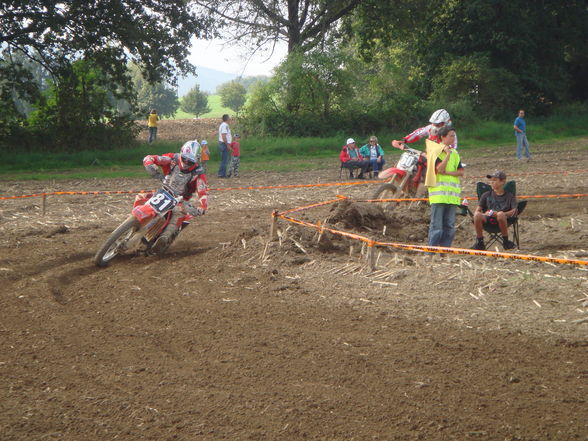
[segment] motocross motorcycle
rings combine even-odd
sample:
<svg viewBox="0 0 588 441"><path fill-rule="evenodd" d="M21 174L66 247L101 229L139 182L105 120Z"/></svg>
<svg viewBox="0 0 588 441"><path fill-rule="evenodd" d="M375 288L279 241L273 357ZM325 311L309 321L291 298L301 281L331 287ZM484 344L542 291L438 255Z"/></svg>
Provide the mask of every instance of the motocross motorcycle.
<svg viewBox="0 0 588 441"><path fill-rule="evenodd" d="M403 152L395 167L389 168L379 173L378 178L386 181L377 188L373 195L373 199L388 199L411 198L419 197L420 194L424 194L424 187L421 183L421 175L426 172L426 156L421 151L404 146ZM400 202L391 202L386 205L386 210L391 211L397 207Z"/></svg>
<svg viewBox="0 0 588 441"><path fill-rule="evenodd" d="M182 229L186 227L193 216L187 213L178 220L179 226L165 248L156 250L152 247L168 225L174 208L183 204L190 208L189 203L184 201L182 196L176 196L170 188L164 185L154 193L137 195L131 214L119 227L115 229L103 244L94 257L95 264L100 267L106 267L116 256L143 248L147 253L160 254L166 251Z"/></svg>

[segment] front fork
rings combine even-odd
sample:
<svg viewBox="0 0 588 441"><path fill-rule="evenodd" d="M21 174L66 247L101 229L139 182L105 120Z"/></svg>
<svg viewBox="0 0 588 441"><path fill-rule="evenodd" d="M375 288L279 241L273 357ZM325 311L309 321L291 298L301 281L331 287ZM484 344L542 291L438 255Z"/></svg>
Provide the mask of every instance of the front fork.
<svg viewBox="0 0 588 441"><path fill-rule="evenodd" d="M398 185L398 190L399 190L406 195L407 195L410 193L406 190L409 190L405 187L409 184L408 180L409 181L410 176L407 172L402 178L400 181L400 183Z"/></svg>

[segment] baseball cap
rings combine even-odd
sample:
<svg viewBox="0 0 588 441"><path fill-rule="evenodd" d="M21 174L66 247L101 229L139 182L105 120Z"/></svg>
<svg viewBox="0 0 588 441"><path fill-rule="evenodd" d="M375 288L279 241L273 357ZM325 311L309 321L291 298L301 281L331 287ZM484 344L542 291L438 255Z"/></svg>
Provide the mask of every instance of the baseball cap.
<svg viewBox="0 0 588 441"><path fill-rule="evenodd" d="M205 140L202 140L201 144L203 145L207 145L209 143Z"/></svg>
<svg viewBox="0 0 588 441"><path fill-rule="evenodd" d="M355 143L354 139L352 138L348 138L347 140L347 144L350 144Z"/></svg>
<svg viewBox="0 0 588 441"><path fill-rule="evenodd" d="M501 180L505 180L506 178L506 174L502 171L501 171L498 170L493 173L486 176L488 179L495 178L497 178Z"/></svg>

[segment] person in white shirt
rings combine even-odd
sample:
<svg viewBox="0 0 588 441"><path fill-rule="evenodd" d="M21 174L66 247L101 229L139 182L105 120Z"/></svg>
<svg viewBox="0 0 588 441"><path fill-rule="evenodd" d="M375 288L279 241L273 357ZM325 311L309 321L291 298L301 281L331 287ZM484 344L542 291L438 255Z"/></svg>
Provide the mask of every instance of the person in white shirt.
<svg viewBox="0 0 588 441"><path fill-rule="evenodd" d="M230 157L229 145L232 141L232 137L229 125L230 117L227 113L222 116L222 122L219 127L219 151L221 158L219 169L217 175L220 178L227 178L227 168Z"/></svg>

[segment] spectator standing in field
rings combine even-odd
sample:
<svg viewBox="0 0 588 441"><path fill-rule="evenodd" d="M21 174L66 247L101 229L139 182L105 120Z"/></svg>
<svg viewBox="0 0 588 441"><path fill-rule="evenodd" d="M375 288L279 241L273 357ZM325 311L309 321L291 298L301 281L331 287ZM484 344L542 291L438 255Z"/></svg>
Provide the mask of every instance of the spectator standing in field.
<svg viewBox="0 0 588 441"><path fill-rule="evenodd" d="M518 113L518 115L514 122L514 127L516 139L517 140L516 155L518 160L522 159L523 154L530 161L531 157L529 150L529 145L526 134L526 130L525 111L521 109Z"/></svg>
<svg viewBox="0 0 588 441"><path fill-rule="evenodd" d="M353 171L355 168L359 168L360 172L357 178L360 179L364 179L364 174L367 170L369 166L369 161L363 159L360 153L360 149L357 147L356 143L353 138L348 138L346 144L342 147L340 155L340 159L343 167L348 169L350 174L350 179L353 179Z"/></svg>
<svg viewBox="0 0 588 441"><path fill-rule="evenodd" d="M151 143L155 141L157 136L157 125L159 118L156 109L151 109L147 119L148 125L149 135L148 142Z"/></svg>
<svg viewBox="0 0 588 441"><path fill-rule="evenodd" d="M240 135L235 133L233 142L229 145L231 152L231 165L229 170L227 174L227 177L235 176L233 177L239 177L240 155Z"/></svg>
<svg viewBox="0 0 588 441"><path fill-rule="evenodd" d="M441 142L442 150L435 162L435 179L434 185L428 188L429 196L429 202L431 206L431 218L428 242L430 246L450 247L455 234L455 223L456 209L461 203L460 177L465 173L458 153L452 146L455 142L455 129L446 125L437 132Z"/></svg>
<svg viewBox="0 0 588 441"><path fill-rule="evenodd" d="M220 178L227 178L227 168L230 157L229 146L232 142L232 138L231 131L229 125L230 117L227 113L222 116L222 122L219 127L219 142L220 164L217 176Z"/></svg>
<svg viewBox="0 0 588 441"><path fill-rule="evenodd" d="M207 140L202 140L201 145L201 163L202 167L206 170L206 165L210 157L210 154Z"/></svg>
<svg viewBox="0 0 588 441"><path fill-rule="evenodd" d="M382 148L378 143L378 140L376 136L371 136L368 144L364 145L360 150L360 155L368 160L372 171L375 177L378 177L379 172L382 168L385 162L384 157L384 152Z"/></svg>

